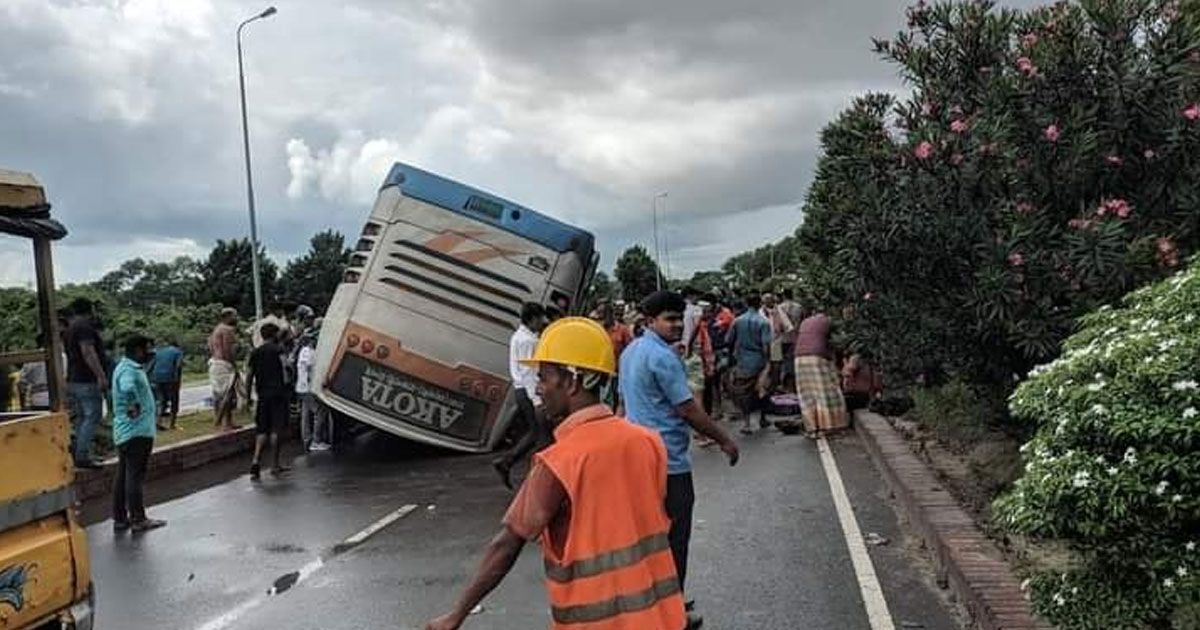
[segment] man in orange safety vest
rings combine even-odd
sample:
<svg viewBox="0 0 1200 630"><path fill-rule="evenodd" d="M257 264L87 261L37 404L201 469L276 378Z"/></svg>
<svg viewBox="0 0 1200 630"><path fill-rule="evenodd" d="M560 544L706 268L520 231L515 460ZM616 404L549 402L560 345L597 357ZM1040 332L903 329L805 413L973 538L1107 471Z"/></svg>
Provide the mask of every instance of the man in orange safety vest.
<svg viewBox="0 0 1200 630"><path fill-rule="evenodd" d="M670 523L665 510L667 455L659 434L619 418L600 401L601 390L616 368L610 337L603 327L588 318L562 318L546 328L529 363L538 367L538 394L542 397L546 419L555 425L555 443L535 456L533 467L503 519L503 528L491 542L479 570L450 613L429 622L425 630L453 630L460 628L472 609L508 575L526 542L541 538L553 630L684 630L688 623L668 539Z"/></svg>

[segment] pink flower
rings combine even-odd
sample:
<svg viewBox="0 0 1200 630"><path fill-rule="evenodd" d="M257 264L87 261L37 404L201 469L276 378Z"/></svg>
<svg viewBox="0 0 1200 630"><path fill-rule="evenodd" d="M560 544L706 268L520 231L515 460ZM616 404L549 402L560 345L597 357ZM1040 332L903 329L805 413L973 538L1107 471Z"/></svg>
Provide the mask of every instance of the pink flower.
<svg viewBox="0 0 1200 630"><path fill-rule="evenodd" d="M1103 200L1101 204L1096 211L1096 215L1102 217L1111 214L1116 216L1121 219L1127 219L1132 213L1132 205L1126 200L1119 198Z"/></svg>
<svg viewBox="0 0 1200 630"><path fill-rule="evenodd" d="M1109 165L1116 166L1123 166L1123 160L1120 156L1116 155L1109 155L1104 159Z"/></svg>
<svg viewBox="0 0 1200 630"><path fill-rule="evenodd" d="M1045 139L1048 141L1053 143L1058 141L1061 135L1061 129L1055 124L1051 124L1046 127L1043 133Z"/></svg>
<svg viewBox="0 0 1200 630"><path fill-rule="evenodd" d="M1068 226L1073 229L1079 230L1083 230L1088 229L1092 226L1093 222L1092 220L1076 218L1069 221Z"/></svg>
<svg viewBox="0 0 1200 630"><path fill-rule="evenodd" d="M922 160L928 159L934 153L934 145L928 141L923 141L915 148L914 153L915 157Z"/></svg>
<svg viewBox="0 0 1200 630"><path fill-rule="evenodd" d="M1183 110L1183 116L1190 121L1195 121L1200 118L1200 103L1193 103Z"/></svg>
<svg viewBox="0 0 1200 630"><path fill-rule="evenodd" d="M951 122L950 128L952 132L959 134L965 133L969 127L968 123L964 120L960 119L957 119Z"/></svg>
<svg viewBox="0 0 1200 630"><path fill-rule="evenodd" d="M964 162L964 158L963 154L959 153L954 153L950 159L951 164L955 166L960 166Z"/></svg>
<svg viewBox="0 0 1200 630"><path fill-rule="evenodd" d="M1008 262L1011 266L1016 267L1021 267L1025 264L1025 260L1022 254L1018 252L1014 252L1008 256Z"/></svg>
<svg viewBox="0 0 1200 630"><path fill-rule="evenodd" d="M1018 203L1016 207L1016 212L1020 214L1025 215L1030 214L1034 212L1035 208L1029 201L1023 201Z"/></svg>
<svg viewBox="0 0 1200 630"><path fill-rule="evenodd" d="M863 296L863 300L866 301L871 301L875 295L871 292L865 292Z"/></svg>
<svg viewBox="0 0 1200 630"><path fill-rule="evenodd" d="M938 106L936 102L930 101L924 101L921 106L921 111L924 116L928 117L933 115L937 110Z"/></svg>
<svg viewBox="0 0 1200 630"><path fill-rule="evenodd" d="M1019 71L1029 77L1036 76L1038 71L1032 60L1028 57L1023 56L1017 59L1016 64Z"/></svg>
<svg viewBox="0 0 1200 630"><path fill-rule="evenodd" d="M1025 47L1029 48L1034 46L1038 43L1039 39L1038 34L1031 32L1025 35L1022 39L1022 42Z"/></svg>
<svg viewBox="0 0 1200 630"><path fill-rule="evenodd" d="M1152 149L1146 149L1143 153L1144 159L1148 161L1157 158L1157 153Z"/></svg>
<svg viewBox="0 0 1200 630"><path fill-rule="evenodd" d="M1175 267L1179 264L1177 247L1174 241L1169 237L1160 237L1156 239L1156 250L1157 248L1156 258L1160 265L1164 267Z"/></svg>

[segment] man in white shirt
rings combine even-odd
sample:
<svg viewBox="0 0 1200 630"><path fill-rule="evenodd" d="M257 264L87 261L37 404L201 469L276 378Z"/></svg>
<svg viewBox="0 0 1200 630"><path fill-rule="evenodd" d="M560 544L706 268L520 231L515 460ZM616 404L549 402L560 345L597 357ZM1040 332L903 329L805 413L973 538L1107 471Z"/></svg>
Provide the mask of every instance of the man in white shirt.
<svg viewBox="0 0 1200 630"><path fill-rule="evenodd" d="M536 393L538 379L536 368L523 365L520 361L532 358L538 342L538 336L547 324L546 310L542 305L530 302L523 305L521 316L521 323L510 339L510 372L516 405L514 425L523 433L516 445L507 453L492 462L506 487L512 490L511 470L515 463L537 449L543 448L550 443L549 432L538 419L538 408L542 404Z"/></svg>
<svg viewBox="0 0 1200 630"><path fill-rule="evenodd" d="M693 350L693 346L700 322L703 315L703 308L697 304L699 294L694 288L688 287L683 288L683 294L685 301L685 308L683 312L683 320L684 328L681 340L686 347L685 354L689 354Z"/></svg>
<svg viewBox="0 0 1200 630"><path fill-rule="evenodd" d="M300 347L297 354L295 391L301 403L301 435L306 451L325 451L330 450L328 423L329 411L315 396L312 390L312 367L315 356L315 348L318 339L316 334L305 334L299 340Z"/></svg>

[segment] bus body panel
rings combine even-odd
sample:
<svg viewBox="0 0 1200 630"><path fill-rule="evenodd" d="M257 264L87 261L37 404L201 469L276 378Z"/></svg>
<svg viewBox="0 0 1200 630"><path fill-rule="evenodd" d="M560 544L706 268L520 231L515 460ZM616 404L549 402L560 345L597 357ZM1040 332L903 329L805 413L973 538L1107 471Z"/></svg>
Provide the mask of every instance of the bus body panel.
<svg viewBox="0 0 1200 630"><path fill-rule="evenodd" d="M381 190L347 268L347 280L337 290L323 324L314 367L318 398L339 412L401 437L474 453L493 449L502 437L516 404L510 385L508 345L524 302L550 303L563 297L573 304L587 282L594 258L591 235L502 199L419 170L397 165ZM455 202L479 204L499 204L498 218L477 216L476 210L452 207ZM413 183L412 195L404 188Z"/></svg>

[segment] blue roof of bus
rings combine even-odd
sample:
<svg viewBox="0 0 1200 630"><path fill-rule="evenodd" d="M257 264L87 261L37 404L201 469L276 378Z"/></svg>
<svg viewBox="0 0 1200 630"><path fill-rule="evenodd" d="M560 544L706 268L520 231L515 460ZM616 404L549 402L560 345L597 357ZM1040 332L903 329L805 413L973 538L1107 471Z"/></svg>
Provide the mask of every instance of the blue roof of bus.
<svg viewBox="0 0 1200 630"><path fill-rule="evenodd" d="M574 250L580 252L585 258L591 255L595 238L585 230L574 227L493 194L471 187L409 165L397 162L393 165L382 187L399 186L404 195L435 205L473 219L494 225L544 245L560 253ZM469 206L479 209L481 200L488 208L498 212L498 217L485 211L472 210ZM502 211L492 204L503 206Z"/></svg>

